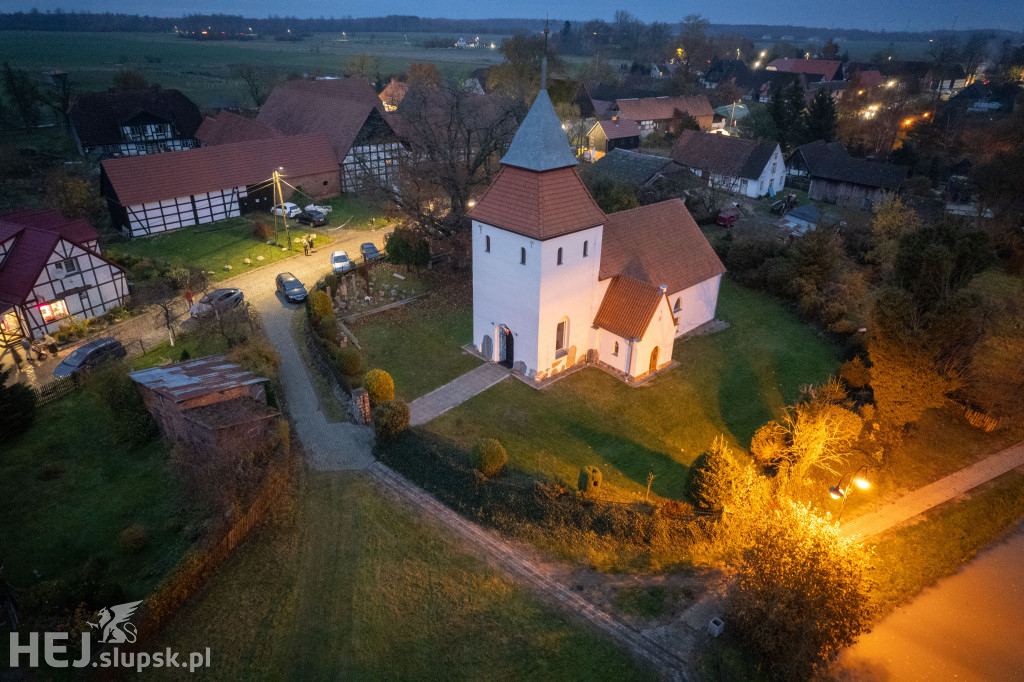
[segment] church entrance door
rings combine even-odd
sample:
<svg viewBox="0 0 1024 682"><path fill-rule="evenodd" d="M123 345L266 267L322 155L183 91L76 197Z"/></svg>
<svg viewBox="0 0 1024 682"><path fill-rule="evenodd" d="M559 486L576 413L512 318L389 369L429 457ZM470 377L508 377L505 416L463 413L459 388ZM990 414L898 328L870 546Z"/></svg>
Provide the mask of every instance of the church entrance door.
<svg viewBox="0 0 1024 682"><path fill-rule="evenodd" d="M504 325L500 325L498 330L499 352L499 363L512 369L514 360L514 337L511 331Z"/></svg>
<svg viewBox="0 0 1024 682"><path fill-rule="evenodd" d="M654 372L658 366L658 362L659 348L655 347L653 350L651 355L649 371Z"/></svg>

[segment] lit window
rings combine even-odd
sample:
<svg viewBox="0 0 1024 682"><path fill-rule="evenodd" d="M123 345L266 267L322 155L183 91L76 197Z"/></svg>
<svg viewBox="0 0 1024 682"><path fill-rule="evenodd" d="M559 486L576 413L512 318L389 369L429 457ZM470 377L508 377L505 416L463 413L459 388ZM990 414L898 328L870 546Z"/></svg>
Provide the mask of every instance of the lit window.
<svg viewBox="0 0 1024 682"><path fill-rule="evenodd" d="M490 252L490 238L489 236L485 236L485 252Z"/></svg>
<svg viewBox="0 0 1024 682"><path fill-rule="evenodd" d="M613 345L613 349L612 354L614 356L618 356L619 352L619 344L616 340Z"/></svg>
<svg viewBox="0 0 1024 682"><path fill-rule="evenodd" d="M586 257L588 256L588 241L584 241L583 248L583 256Z"/></svg>
<svg viewBox="0 0 1024 682"><path fill-rule="evenodd" d="M562 265L563 263L563 249L559 248L557 252L557 265Z"/></svg>
<svg viewBox="0 0 1024 682"><path fill-rule="evenodd" d="M0 318L0 330L7 332L16 332L20 331L20 327L17 316L14 312L9 312L4 314L2 318Z"/></svg>
<svg viewBox="0 0 1024 682"><path fill-rule="evenodd" d="M525 247L521 247L521 259L520 263L525 265L526 263L526 252Z"/></svg>
<svg viewBox="0 0 1024 682"><path fill-rule="evenodd" d="M47 304L39 305L39 311L45 324L54 320L68 316L66 304L64 300L60 300Z"/></svg>

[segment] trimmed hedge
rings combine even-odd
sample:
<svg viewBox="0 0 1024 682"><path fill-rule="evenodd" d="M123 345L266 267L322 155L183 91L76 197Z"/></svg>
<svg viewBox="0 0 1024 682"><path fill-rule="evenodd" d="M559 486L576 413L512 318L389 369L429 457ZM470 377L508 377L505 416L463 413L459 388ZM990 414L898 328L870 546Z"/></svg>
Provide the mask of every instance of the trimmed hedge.
<svg viewBox="0 0 1024 682"><path fill-rule="evenodd" d="M373 412L373 422L378 439L392 439L409 428L410 418L410 411L407 403L400 399L380 403Z"/></svg>
<svg viewBox="0 0 1024 682"><path fill-rule="evenodd" d="M499 475L507 463L508 459L506 450L498 440L493 438L486 438L479 441L473 448L472 457L474 468L487 478L493 478Z"/></svg>
<svg viewBox="0 0 1024 682"><path fill-rule="evenodd" d="M358 375L362 367L362 359L360 351L356 348L352 347L345 347L337 350L334 354L335 365L342 373L349 377Z"/></svg>
<svg viewBox="0 0 1024 682"><path fill-rule="evenodd" d="M313 318L316 322L327 318L333 318L333 307L330 298L325 291L317 289L312 292L308 298L310 310Z"/></svg>
<svg viewBox="0 0 1024 682"><path fill-rule="evenodd" d="M392 378L389 373L381 369L371 369L366 374L363 380L363 386L367 391L371 400L374 404L378 404L394 400L394 383Z"/></svg>

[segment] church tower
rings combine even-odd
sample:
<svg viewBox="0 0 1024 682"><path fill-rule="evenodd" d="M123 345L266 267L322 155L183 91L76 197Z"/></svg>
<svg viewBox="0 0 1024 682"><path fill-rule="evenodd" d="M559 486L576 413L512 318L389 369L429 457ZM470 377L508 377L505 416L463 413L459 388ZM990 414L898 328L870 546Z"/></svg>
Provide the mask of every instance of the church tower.
<svg viewBox="0 0 1024 682"><path fill-rule="evenodd" d="M542 379L584 360L593 340L592 323L601 301L598 290L604 217L579 177L576 160L542 81L542 88L501 161L502 168L469 215L472 220L473 277L473 344L490 361L503 363L528 377Z"/></svg>

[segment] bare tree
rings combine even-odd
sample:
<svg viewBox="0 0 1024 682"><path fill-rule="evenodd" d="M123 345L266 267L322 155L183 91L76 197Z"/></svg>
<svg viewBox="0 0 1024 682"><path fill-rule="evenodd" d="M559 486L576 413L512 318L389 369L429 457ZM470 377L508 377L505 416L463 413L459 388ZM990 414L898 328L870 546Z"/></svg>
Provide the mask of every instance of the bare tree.
<svg viewBox="0 0 1024 682"><path fill-rule="evenodd" d="M265 102L274 86L280 80L274 69L266 66L259 66L248 63L231 66L231 72L232 76L241 80L245 86L256 107L261 107Z"/></svg>

